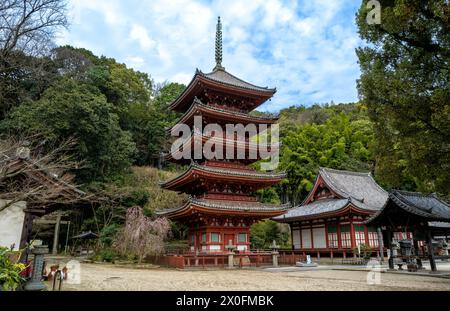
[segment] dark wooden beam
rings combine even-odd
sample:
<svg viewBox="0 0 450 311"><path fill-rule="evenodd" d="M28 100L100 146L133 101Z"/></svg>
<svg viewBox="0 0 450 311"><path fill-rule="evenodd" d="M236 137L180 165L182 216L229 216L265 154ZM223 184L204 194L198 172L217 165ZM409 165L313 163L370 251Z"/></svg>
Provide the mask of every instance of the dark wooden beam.
<svg viewBox="0 0 450 311"><path fill-rule="evenodd" d="M430 262L431 270L432 272L436 272L437 270L434 253L432 241L432 236L431 231L428 227L426 232L427 236L427 241L428 257Z"/></svg>

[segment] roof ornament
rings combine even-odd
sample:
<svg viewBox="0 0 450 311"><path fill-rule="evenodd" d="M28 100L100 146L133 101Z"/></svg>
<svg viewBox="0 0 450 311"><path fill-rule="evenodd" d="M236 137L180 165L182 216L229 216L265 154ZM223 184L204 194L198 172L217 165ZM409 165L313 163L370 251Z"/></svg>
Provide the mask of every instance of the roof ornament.
<svg viewBox="0 0 450 311"><path fill-rule="evenodd" d="M218 70L222 70L226 69L222 66L222 26L221 21L219 15L216 29L215 48L215 57L216 65L213 70L215 71Z"/></svg>

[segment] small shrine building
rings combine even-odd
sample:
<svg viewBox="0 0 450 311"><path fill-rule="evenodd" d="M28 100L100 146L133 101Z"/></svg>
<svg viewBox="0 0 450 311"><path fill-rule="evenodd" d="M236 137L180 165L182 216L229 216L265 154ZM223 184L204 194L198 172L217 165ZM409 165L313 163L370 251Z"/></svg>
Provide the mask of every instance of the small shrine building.
<svg viewBox="0 0 450 311"><path fill-rule="evenodd" d="M388 199L388 193L377 184L370 173L362 173L324 168L320 168L313 188L301 205L288 210L284 215L273 217L276 221L289 224L291 228L292 245L293 249L320 257L320 255L333 256L337 254L343 257L354 254L353 250L361 244L368 245L376 251L380 248L380 237L377 228L363 223L381 209ZM405 237L398 236L398 240Z"/></svg>

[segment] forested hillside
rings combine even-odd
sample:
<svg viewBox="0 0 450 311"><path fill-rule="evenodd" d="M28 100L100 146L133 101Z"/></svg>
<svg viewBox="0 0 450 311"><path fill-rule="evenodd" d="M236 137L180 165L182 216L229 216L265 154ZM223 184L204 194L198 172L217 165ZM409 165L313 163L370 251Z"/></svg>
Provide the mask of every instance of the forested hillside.
<svg viewBox="0 0 450 311"><path fill-rule="evenodd" d="M340 104L338 105L317 105L307 108L302 106L292 107L282 110L280 114L280 133L282 144L280 160L280 169L287 171L287 179L278 187L285 199L294 204L299 204L311 189L319 166L341 169L360 171L373 171L375 160L373 149L374 138L372 124L367 115L366 108L360 104Z"/></svg>

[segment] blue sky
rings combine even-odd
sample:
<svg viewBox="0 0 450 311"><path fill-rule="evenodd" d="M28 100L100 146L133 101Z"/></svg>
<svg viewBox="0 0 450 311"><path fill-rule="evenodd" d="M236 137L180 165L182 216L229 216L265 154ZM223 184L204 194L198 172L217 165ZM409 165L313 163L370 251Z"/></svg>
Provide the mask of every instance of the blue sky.
<svg viewBox="0 0 450 311"><path fill-rule="evenodd" d="M70 28L58 34L56 42L61 45L68 44L89 49L96 54L112 57L132 68L148 73L157 82L169 81L187 84L191 80L196 68L208 73L214 66L214 41L217 16L221 16L223 27L223 64L227 71L249 82L263 86L277 87L277 93L271 101L264 104L259 110L274 111L293 105L333 102L352 102L357 100L356 81L360 73L354 49L361 44L355 25L355 15L361 1L349 0L313 0L291 1L265 0L240 1L234 0L203 1L187 0L69 0Z"/></svg>

